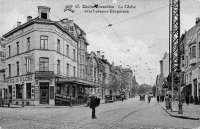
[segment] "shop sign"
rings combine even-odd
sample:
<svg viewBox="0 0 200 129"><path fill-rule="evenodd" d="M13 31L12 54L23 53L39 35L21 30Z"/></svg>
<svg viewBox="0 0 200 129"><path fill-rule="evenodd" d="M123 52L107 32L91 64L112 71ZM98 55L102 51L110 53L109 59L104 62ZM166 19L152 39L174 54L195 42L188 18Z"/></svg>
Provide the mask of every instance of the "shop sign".
<svg viewBox="0 0 200 129"><path fill-rule="evenodd" d="M13 84L21 83L32 82L34 79L34 75L27 75L25 76L21 76L12 78L6 79L6 81L8 85Z"/></svg>
<svg viewBox="0 0 200 129"><path fill-rule="evenodd" d="M65 78L60 78L56 79L56 82L68 82L77 80L73 77L69 77Z"/></svg>
<svg viewBox="0 0 200 129"><path fill-rule="evenodd" d="M54 72L52 71L36 71L35 74L35 79L49 79L54 78Z"/></svg>

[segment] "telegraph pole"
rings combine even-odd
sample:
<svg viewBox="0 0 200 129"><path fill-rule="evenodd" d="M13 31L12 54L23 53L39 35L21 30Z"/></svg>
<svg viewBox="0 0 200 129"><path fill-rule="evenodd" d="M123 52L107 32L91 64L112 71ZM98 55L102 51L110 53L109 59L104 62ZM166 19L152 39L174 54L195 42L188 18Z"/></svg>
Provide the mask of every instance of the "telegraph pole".
<svg viewBox="0 0 200 129"><path fill-rule="evenodd" d="M170 36L171 40L171 60L170 58L171 64L171 80L172 98L172 104L174 100L174 95L177 95L178 93L179 99L179 108L178 108L180 115L182 112L182 105L181 101L180 86L181 86L180 83L181 78L180 73L181 73L180 66L180 31L180 0L170 0L171 6L170 5L170 10L169 14L172 19L169 19L169 23L170 21L171 23L169 28L171 29L170 33L171 32L169 36ZM178 91L175 90L179 89L178 90ZM172 106L171 109L172 111Z"/></svg>

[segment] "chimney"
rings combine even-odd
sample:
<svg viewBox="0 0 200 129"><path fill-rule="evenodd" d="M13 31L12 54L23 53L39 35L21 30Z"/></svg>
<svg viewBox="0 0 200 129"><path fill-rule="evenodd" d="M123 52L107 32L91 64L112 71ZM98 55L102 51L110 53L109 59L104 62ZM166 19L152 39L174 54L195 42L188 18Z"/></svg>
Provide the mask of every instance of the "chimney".
<svg viewBox="0 0 200 129"><path fill-rule="evenodd" d="M49 15L51 7L50 9L50 7L42 6L38 6L38 13L39 19L44 19L49 20Z"/></svg>
<svg viewBox="0 0 200 129"><path fill-rule="evenodd" d="M105 59L105 57L106 56L102 55L102 59Z"/></svg>
<svg viewBox="0 0 200 129"><path fill-rule="evenodd" d="M114 61L112 61L112 66L114 66Z"/></svg>
<svg viewBox="0 0 200 129"><path fill-rule="evenodd" d="M21 22L18 21L17 23L17 27L21 25Z"/></svg>
<svg viewBox="0 0 200 129"><path fill-rule="evenodd" d="M101 59L101 52L99 51L97 51L97 58Z"/></svg>
<svg viewBox="0 0 200 129"><path fill-rule="evenodd" d="M32 16L27 16L27 22L28 22L32 20Z"/></svg>

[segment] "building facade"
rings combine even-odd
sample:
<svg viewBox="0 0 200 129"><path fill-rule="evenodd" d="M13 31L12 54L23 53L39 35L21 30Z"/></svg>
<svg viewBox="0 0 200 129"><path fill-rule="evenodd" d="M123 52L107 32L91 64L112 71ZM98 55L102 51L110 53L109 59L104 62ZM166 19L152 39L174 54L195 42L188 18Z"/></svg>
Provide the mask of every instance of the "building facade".
<svg viewBox="0 0 200 129"><path fill-rule="evenodd" d="M183 78L185 86L183 89L185 89L183 92L193 97L196 103L197 101L197 104L200 98L200 41L199 28L200 20L198 17L196 20L196 24L189 30L185 32L186 33L182 35L180 47L181 47L181 54L182 60L181 64L183 76L182 78Z"/></svg>
<svg viewBox="0 0 200 129"><path fill-rule="evenodd" d="M69 103L69 98L73 103L85 101L86 93L86 89L95 85L81 78L78 78L78 75L81 76L78 72L78 66L80 69L80 62L77 57L80 57L80 45L82 41L81 37L79 37L83 34L79 32L76 25L72 30L72 22L65 19L59 21L51 21L49 18L50 8L43 6L38 6L38 18L32 19L29 15L27 18L27 22L22 25L18 21L18 26L14 29L2 36L7 39L5 45L6 56L4 60L5 64L5 75L9 99L11 99L13 104L22 104L24 101L26 105L32 105L49 104L47 105L64 104ZM74 31L75 28L78 31Z"/></svg>

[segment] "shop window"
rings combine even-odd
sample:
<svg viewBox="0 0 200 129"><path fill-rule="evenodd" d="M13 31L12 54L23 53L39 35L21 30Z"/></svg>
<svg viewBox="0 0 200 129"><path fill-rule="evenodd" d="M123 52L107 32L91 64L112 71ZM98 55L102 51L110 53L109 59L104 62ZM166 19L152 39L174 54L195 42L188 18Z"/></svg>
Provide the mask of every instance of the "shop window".
<svg viewBox="0 0 200 129"><path fill-rule="evenodd" d="M22 99L22 85L18 84L16 84L16 99Z"/></svg>
<svg viewBox="0 0 200 129"><path fill-rule="evenodd" d="M27 99L31 99L31 83L26 83L26 89L27 91L26 94L27 92L26 97Z"/></svg>
<svg viewBox="0 0 200 129"><path fill-rule="evenodd" d="M61 85L59 84L57 84L56 91L57 94L61 94Z"/></svg>
<svg viewBox="0 0 200 129"><path fill-rule="evenodd" d="M39 63L39 71L49 71L49 58L41 57L40 56Z"/></svg>

